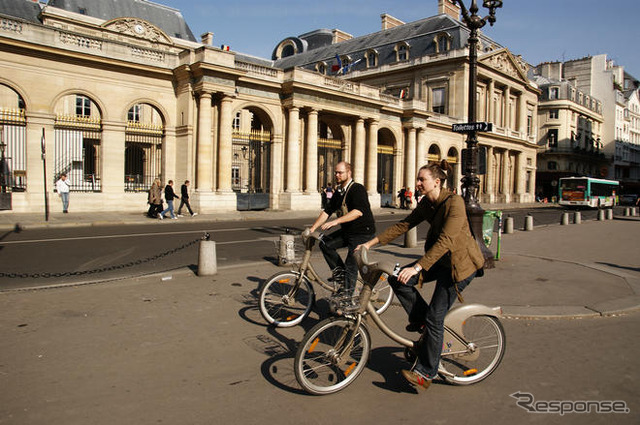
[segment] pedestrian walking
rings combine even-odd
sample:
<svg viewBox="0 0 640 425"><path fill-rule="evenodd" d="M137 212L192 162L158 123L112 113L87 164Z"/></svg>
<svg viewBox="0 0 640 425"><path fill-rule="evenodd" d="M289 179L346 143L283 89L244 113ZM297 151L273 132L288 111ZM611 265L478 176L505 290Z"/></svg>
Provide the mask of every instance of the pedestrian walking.
<svg viewBox="0 0 640 425"><path fill-rule="evenodd" d="M56 183L56 190L62 201L63 213L68 213L69 202L70 188L70 182L67 178L67 176L65 173L61 173L59 180Z"/></svg>
<svg viewBox="0 0 640 425"><path fill-rule="evenodd" d="M178 219L174 213L174 208L173 203L174 199L180 199L175 193L173 189L173 181L169 180L167 186L166 184L164 192L165 194L165 200L169 206L159 214L158 217L161 221L164 217L164 214L168 212L170 213L172 219Z"/></svg>
<svg viewBox="0 0 640 425"><path fill-rule="evenodd" d="M160 212L163 210L162 205L162 188L160 179L155 179L149 191L148 200L149 207L147 215L151 218L157 218Z"/></svg>
<svg viewBox="0 0 640 425"><path fill-rule="evenodd" d="M187 209L192 217L197 215L199 213L194 213L190 205L189 198L189 189L190 181L186 179L184 183L181 187L181 201L177 213L178 217L182 217L181 211L184 205Z"/></svg>

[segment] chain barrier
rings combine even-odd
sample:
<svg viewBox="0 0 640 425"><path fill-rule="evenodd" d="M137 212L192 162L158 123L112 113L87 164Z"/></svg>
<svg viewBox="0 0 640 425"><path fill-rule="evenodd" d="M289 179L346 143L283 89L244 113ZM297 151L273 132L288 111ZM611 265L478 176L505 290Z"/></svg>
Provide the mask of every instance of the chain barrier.
<svg viewBox="0 0 640 425"><path fill-rule="evenodd" d="M119 270L151 262L152 261L169 256L187 248L203 240L209 240L210 235L205 233L204 237L188 242L178 247L145 259L141 259L117 265L109 266L91 270L78 271L72 272L64 272L50 273L46 272L34 273L12 273L0 272L0 278L16 278L20 279L25 278L55 278L77 276L89 275L107 272L108 271Z"/></svg>

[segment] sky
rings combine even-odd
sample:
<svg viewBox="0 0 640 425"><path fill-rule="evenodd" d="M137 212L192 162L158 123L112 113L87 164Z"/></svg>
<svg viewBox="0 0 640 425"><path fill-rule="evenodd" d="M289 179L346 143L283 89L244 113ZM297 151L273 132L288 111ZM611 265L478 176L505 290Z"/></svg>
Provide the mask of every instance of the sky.
<svg viewBox="0 0 640 425"><path fill-rule="evenodd" d="M339 29L356 37L381 31L381 13L387 13L407 23L437 14L437 0L410 1L406 0L236 0L227 2L210 0L152 0L155 2L179 9L197 39L205 32L214 32L214 46L229 45L231 50L270 60L274 47L285 38L300 35L320 28ZM640 80L640 57L638 46L640 39L640 26L638 22L638 2L631 0L503 0L503 8L497 10L497 20L493 27L485 26L484 33L533 65L550 61L560 61L605 54L632 75ZM486 9L482 8L482 0L477 0L482 15L486 15ZM468 8L471 0L463 0Z"/></svg>

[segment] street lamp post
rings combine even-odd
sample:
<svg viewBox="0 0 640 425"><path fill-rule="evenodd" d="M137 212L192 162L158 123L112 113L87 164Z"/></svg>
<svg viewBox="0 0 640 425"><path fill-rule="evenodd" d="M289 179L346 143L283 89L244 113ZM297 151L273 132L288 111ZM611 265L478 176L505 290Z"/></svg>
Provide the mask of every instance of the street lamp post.
<svg viewBox="0 0 640 425"><path fill-rule="evenodd" d="M478 146L477 131L473 129L467 133L466 146L467 150L464 174L462 181L462 191L473 232L483 252L486 261L485 266L489 268L493 266L493 256L483 243L482 226L484 211L478 201L478 195L480 179L477 175L478 169ZM482 17L478 16L478 8L476 0L472 0L470 8L468 10L461 0L452 0L460 6L463 21L471 32L468 40L469 48L469 85L468 108L468 123L476 123L477 62L477 50L479 42L478 31L488 22L492 26L496 20L495 15L496 9L502 7L502 0L483 0L483 7L489 9L489 15Z"/></svg>

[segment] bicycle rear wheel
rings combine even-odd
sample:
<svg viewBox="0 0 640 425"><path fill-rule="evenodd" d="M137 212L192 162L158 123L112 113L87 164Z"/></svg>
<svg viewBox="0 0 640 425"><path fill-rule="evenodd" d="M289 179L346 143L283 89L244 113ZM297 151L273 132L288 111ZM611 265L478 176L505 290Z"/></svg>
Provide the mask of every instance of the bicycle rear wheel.
<svg viewBox="0 0 640 425"><path fill-rule="evenodd" d="M295 375L298 382L304 390L313 395L323 395L338 392L353 382L365 368L371 348L371 341L368 331L362 324L356 329L356 320L342 317L326 319L315 326L305 335L299 346L295 357L294 366Z"/></svg>
<svg viewBox="0 0 640 425"><path fill-rule="evenodd" d="M468 385L476 383L485 379L499 366L505 353L506 345L506 338L502 324L496 317L481 315L468 317L463 325L463 337L466 343L463 350L455 350L451 353L442 352L439 374L445 381L457 385ZM448 331L445 331L445 346L447 342Z"/></svg>
<svg viewBox="0 0 640 425"><path fill-rule="evenodd" d="M305 276L298 288L292 295L291 292L300 274L299 272L290 271L276 274L266 280L259 294L259 308L262 315L267 322L278 327L291 327L297 325L309 315L314 302L314 294L312 285Z"/></svg>
<svg viewBox="0 0 640 425"><path fill-rule="evenodd" d="M388 309L392 302L394 295L392 288L388 282L386 273L383 273L378 282L373 288L370 300L376 310L377 314L380 315ZM356 290L355 294L356 298L360 294L363 284L362 280L359 278L356 284Z"/></svg>

